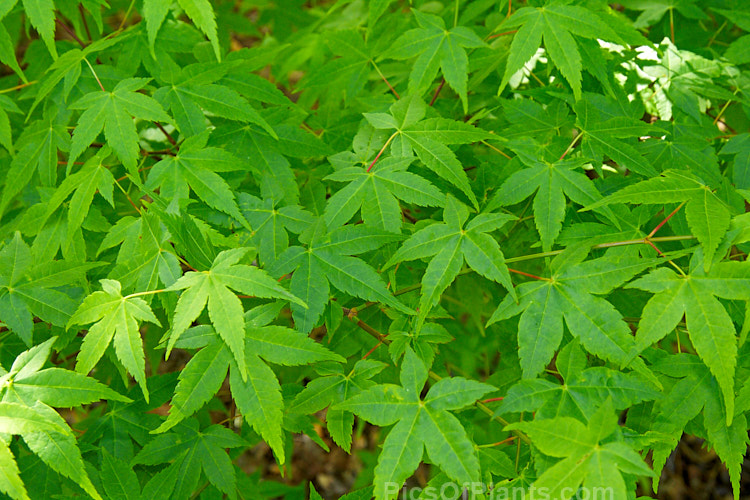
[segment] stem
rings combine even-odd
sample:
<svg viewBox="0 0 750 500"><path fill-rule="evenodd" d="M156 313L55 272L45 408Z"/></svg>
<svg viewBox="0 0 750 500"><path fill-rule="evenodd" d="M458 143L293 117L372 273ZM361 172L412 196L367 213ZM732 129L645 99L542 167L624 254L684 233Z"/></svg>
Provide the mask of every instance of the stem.
<svg viewBox="0 0 750 500"><path fill-rule="evenodd" d="M160 130L165 135L168 140L173 146L177 146L177 143L173 137L168 133L161 123L157 122L154 122Z"/></svg>
<svg viewBox="0 0 750 500"><path fill-rule="evenodd" d="M373 167L376 163L381 155L394 138L398 135L399 131L395 131L389 138L378 153L375 158L369 166L366 171L370 172Z"/></svg>
<svg viewBox="0 0 750 500"><path fill-rule="evenodd" d="M120 183L119 181L115 180L115 183L118 187L123 193L126 197L127 199L136 211L137 213L141 214L141 212L137 205L135 204L129 195L124 189Z"/></svg>
<svg viewBox="0 0 750 500"><path fill-rule="evenodd" d="M400 100L400 97L396 90L393 87L388 80L381 71L378 66L373 59L371 61L375 69L381 77L391 91L397 99L398 100Z"/></svg>
<svg viewBox="0 0 750 500"><path fill-rule="evenodd" d="M498 148L490 144L485 140L482 140L481 143L510 160L512 159L510 156Z"/></svg>
<svg viewBox="0 0 750 500"><path fill-rule="evenodd" d="M103 92L107 92L106 91L100 80L93 67L88 60L84 57L83 59L86 63L90 69L92 73L100 87Z"/></svg>
<svg viewBox="0 0 750 500"><path fill-rule="evenodd" d="M493 447L505 444L508 444L517 439L517 436L512 436L499 442L481 445L478 445L479 448L484 448Z"/></svg>
<svg viewBox="0 0 750 500"><path fill-rule="evenodd" d="M676 208L660 223L648 234L647 239L650 239L655 233L659 231L659 229L683 207L686 203L686 201L684 201Z"/></svg>
<svg viewBox="0 0 750 500"><path fill-rule="evenodd" d="M58 18L56 16L55 20L60 27L72 38L83 48L86 48L86 43L82 41L70 27L69 27Z"/></svg>
<svg viewBox="0 0 750 500"><path fill-rule="evenodd" d="M2 94L22 89L28 86L38 83L38 80L35 80L21 84L15 86L10 88L0 90L0 94Z"/></svg>
<svg viewBox="0 0 750 500"><path fill-rule="evenodd" d="M141 296L143 296L155 294L167 291L166 289L160 289L158 290L148 291L133 293L122 298L125 300Z"/></svg>
<svg viewBox="0 0 750 500"><path fill-rule="evenodd" d="M709 40L707 44L707 47L709 47L714 43L716 38L721 31L727 26L727 20L724 20L724 22L712 36Z"/></svg>
<svg viewBox="0 0 750 500"><path fill-rule="evenodd" d="M548 278L542 277L531 274L525 272L510 268L508 268L508 271L514 273L532 278L537 280L552 281Z"/></svg>
<svg viewBox="0 0 750 500"><path fill-rule="evenodd" d="M91 42L92 38L86 18L83 6L84 5L80 4L78 6L80 14L86 33L89 40Z"/></svg>
<svg viewBox="0 0 750 500"><path fill-rule="evenodd" d="M583 135L585 133L583 131L576 135L576 136L563 153L559 159L559 160L563 160L572 149L577 143Z"/></svg>
<svg viewBox="0 0 750 500"><path fill-rule="evenodd" d="M511 263L551 257L561 254L564 250L553 250L555 251L543 252L513 257L505 259L505 263ZM591 247L593 249L600 249L612 247L639 244L647 244L645 237L640 239L628 240L615 242L598 244ZM655 242L661 242L682 241L695 239L694 235L677 235L671 236L648 238L648 241ZM416 283L393 292L393 296L398 296L421 289L421 283ZM378 302L367 302L361 306L351 309L351 311L361 311L377 303ZM459 272L459 275L465 275L473 271L469 268ZM549 278L539 278L547 280Z"/></svg>
<svg viewBox="0 0 750 500"><path fill-rule="evenodd" d="M729 100L728 100L721 109L715 118L714 117L713 124L715 125L717 124L728 107L731 103L733 101ZM734 91L734 95L736 95L739 88Z"/></svg>
<svg viewBox="0 0 750 500"><path fill-rule="evenodd" d="M135 0L131 0L131 2L117 30L118 32L122 30L134 6L135 2Z"/></svg>
<svg viewBox="0 0 750 500"><path fill-rule="evenodd" d="M444 77L441 82L438 87L437 87L431 100L429 104L429 106L433 106L433 105L437 98L440 92L445 84L446 82Z"/></svg>
<svg viewBox="0 0 750 500"><path fill-rule="evenodd" d="M518 30L513 30L505 32L504 32L497 34L491 35L487 37L488 40L491 39L497 38L502 36L506 36L512 34L514 34L518 32Z"/></svg>
<svg viewBox="0 0 750 500"><path fill-rule="evenodd" d="M676 43L675 42L674 18L673 12L675 10L671 7L670 6L669 11L670 31L670 35L672 44Z"/></svg>
<svg viewBox="0 0 750 500"><path fill-rule="evenodd" d="M454 15L454 21L453 25L455 28L458 24L459 12L459 0L455 0Z"/></svg>

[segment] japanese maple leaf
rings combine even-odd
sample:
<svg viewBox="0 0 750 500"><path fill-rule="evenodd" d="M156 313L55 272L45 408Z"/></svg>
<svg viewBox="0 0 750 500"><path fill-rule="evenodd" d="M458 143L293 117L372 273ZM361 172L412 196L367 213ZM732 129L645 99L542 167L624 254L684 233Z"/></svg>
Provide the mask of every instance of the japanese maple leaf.
<svg viewBox="0 0 750 500"><path fill-rule="evenodd" d="M248 251L247 246L224 251L218 254L209 270L202 272L188 272L166 290L185 290L180 296L176 306L167 351L167 357L177 341L208 304L209 317L218 334L231 351L238 366L242 381L247 380L247 370L245 354L244 309L240 299L232 290L252 296L263 298L277 298L288 300L302 308L306 307L305 303L296 296L285 289L275 280L264 271L256 267L238 263Z"/></svg>
<svg viewBox="0 0 750 500"><path fill-rule="evenodd" d="M71 109L85 110L80 116L72 136L68 164L73 165L75 161L96 138L103 129L106 141L118 157L128 169L135 169L139 153L139 139L133 117L148 120L169 123L171 120L159 103L152 98L137 92L149 83L150 78L129 78L120 81L112 91L95 91L86 94L70 106Z"/></svg>
<svg viewBox="0 0 750 500"><path fill-rule="evenodd" d="M562 339L564 319L571 334L578 339L587 351L604 359L623 365L630 359L629 355L634 343L630 330L615 307L598 295L605 295L648 267L660 262L652 258L634 262L625 257L614 255L582 262L570 261L552 261L552 277L524 283L517 287L518 302L509 294L500 304L489 320L489 324L521 314L518 329L519 356L524 378L533 378L542 372L552 358ZM641 372L646 370L641 360L633 368Z"/></svg>
<svg viewBox="0 0 750 500"><path fill-rule="evenodd" d="M523 7L514 12L512 16L500 26L505 30L520 27L514 36L500 87L501 92L513 75L517 72L535 55L543 40L545 48L550 58L570 85L576 100L580 99L582 94L581 81L582 58L573 35L594 40L598 39L625 44L621 37L605 22L589 10L579 6L567 5L558 2L539 7Z"/></svg>
<svg viewBox="0 0 750 500"><path fill-rule="evenodd" d="M429 312L439 301L442 294L457 276L465 261L475 271L485 277L501 284L509 291L510 296L515 301L515 293L505 261L504 256L496 240L487 233L498 229L515 217L507 214L489 213L479 214L466 224L469 216L468 208L449 195L445 207L443 215L444 222L430 225L418 231L402 244L383 268L387 268L399 262L432 257L422 278L422 289L420 298L417 331L421 326Z"/></svg>
<svg viewBox="0 0 750 500"><path fill-rule="evenodd" d="M103 289L87 296L68 322L68 326L95 323L86 334L77 358L76 369L79 373L87 373L92 370L114 337L115 353L122 364L139 384L147 402L149 398L145 372L145 357L139 327L139 321L147 321L160 325L159 321L154 315L150 307L142 298L130 296L122 297L120 282L103 278L100 282Z"/></svg>
<svg viewBox="0 0 750 500"><path fill-rule="evenodd" d="M653 449L653 468L658 478L667 460L677 445L688 423L702 413L702 418L696 419L696 423L705 429L709 445L713 448L727 467L734 492L734 499L738 498L740 490L739 485L742 463L746 454L748 437L746 412L750 409L750 400L748 390L750 386L746 381L740 392L731 425L725 425L730 415L722 401L722 392L717 380L699 357L693 354L683 353L672 355L654 349L649 351L654 370L677 380L666 394L654 404L652 413L647 417L651 430L667 438L656 442L649 447Z"/></svg>
<svg viewBox="0 0 750 500"><path fill-rule="evenodd" d="M383 280L373 268L364 261L351 255L364 253L378 248L386 243L400 240L401 236L372 229L362 225L346 226L328 232L323 221L319 220L316 224L303 233L298 239L308 247L293 246L284 251L268 270L278 278L293 271L290 287L291 292L304 300L309 308L305 309L294 303L291 306L296 328L307 333L315 326L330 298L330 285L347 294L356 297L385 304L407 314L414 314L413 310L405 306L389 293Z"/></svg>
<svg viewBox="0 0 750 500"><path fill-rule="evenodd" d="M282 326L268 324L274 319L280 309L273 304L267 304L248 310L244 316L244 363L247 368L247 380L243 380L232 353L216 332L206 325L190 330L176 343L176 347L200 348L180 372L179 380L172 399L168 418L153 432L158 433L167 431L197 411L213 398L227 378L228 370L232 396L246 422L255 429L271 448L280 463L284 463L285 455L282 428L284 407L281 386L275 373L267 363L272 363L283 366L295 366L324 361L345 362L344 358L330 351L301 332Z"/></svg>
<svg viewBox="0 0 750 500"><path fill-rule="evenodd" d="M492 137L490 133L466 123L442 118L432 118L424 119L427 112L427 105L418 96L404 97L392 105L388 113L365 113L364 116L375 129L382 130L396 129L391 138L391 152L394 157L411 156L414 152L426 167L461 190L476 208L478 204L477 199L470 186L468 177L457 157L447 144L464 144L481 141Z"/></svg>
<svg viewBox="0 0 750 500"><path fill-rule="evenodd" d="M190 189L209 206L230 215L241 222L245 221L238 209L234 194L225 180L215 172L244 170L241 161L230 153L218 148L206 147L208 132L187 139L183 142L177 155L165 157L154 165L150 171L145 185L147 189L160 188L160 195L169 201L168 212L177 213L180 206L180 201L189 198Z"/></svg>
<svg viewBox="0 0 750 500"><path fill-rule="evenodd" d="M262 264L274 262L289 245L289 232L299 234L314 222L314 215L297 205L277 206L275 200L267 198L262 200L247 193L239 193L239 209L247 219L253 229L249 238L258 248Z"/></svg>
<svg viewBox="0 0 750 500"><path fill-rule="evenodd" d="M330 375L318 377L310 382L295 398L287 411L304 415L313 414L327 407L331 406L326 413L326 423L328 431L335 442L349 453L351 446L354 420L352 412L332 407L351 398L376 384L370 380L387 366L382 362L366 359L357 361L347 374L341 365L336 365Z"/></svg>
<svg viewBox="0 0 750 500"><path fill-rule="evenodd" d="M172 112L179 130L187 137L200 134L207 129L207 120L204 110L216 116L231 120L257 124L273 137L277 137L275 132L250 103L234 90L226 86L215 83L227 74L230 66L214 63L196 63L183 68L171 67L161 73L160 77L167 85L158 89L154 94L154 99Z"/></svg>
<svg viewBox="0 0 750 500"><path fill-rule="evenodd" d="M347 223L359 209L365 224L380 229L400 234L402 223L401 209L398 200L425 206L441 206L444 202L444 197L440 190L423 178L406 170L413 161L413 157L391 157L379 161L368 171L366 166L352 166L338 170L324 179L350 183L330 197L327 202L324 217L328 226L335 227Z"/></svg>
<svg viewBox="0 0 750 500"><path fill-rule="evenodd" d="M36 262L31 249L24 241L20 233L16 232L13 237L0 251L0 320L28 346L32 346L33 317L36 316L57 326L64 326L75 310L77 303L68 294L56 289L81 279L87 270L97 266L97 263L81 263L73 261L48 261Z"/></svg>
<svg viewBox="0 0 750 500"><path fill-rule="evenodd" d="M700 179L685 171L667 170L661 176L649 179L630 185L611 195L587 206L584 210L592 209L614 203L653 204L662 204L680 202L685 202L685 214L688 225L700 243L705 257L703 262L704 270L708 271L721 241L730 225L731 212L725 203Z"/></svg>
<svg viewBox="0 0 750 500"><path fill-rule="evenodd" d="M723 395L726 408L727 426L731 425L734 411L734 380L738 349L735 326L729 314L718 298L734 300L750 300L750 265L746 262L723 262L714 265L708 273L696 268L688 275L680 275L671 269L661 268L654 270L647 275L627 285L628 288L638 288L655 294L645 305L638 328L634 353L638 352L667 336L685 316L688 333L698 355L715 377Z"/></svg>
<svg viewBox="0 0 750 500"><path fill-rule="evenodd" d="M561 231L566 209L566 197L579 204L585 206L601 199L601 195L589 178L575 169L580 168L585 161L580 159L566 159L553 162L548 162L520 153L519 158L528 167L515 172L508 177L491 199L486 209L491 210L499 206L515 205L536 192L533 203L534 221L541 238L543 250L548 252ZM603 211L612 221L616 217L609 211Z"/></svg>
<svg viewBox="0 0 750 500"><path fill-rule="evenodd" d="M617 116L607 119L602 118L602 113L587 100L583 99L576 104L577 125L582 135L582 150L586 156L601 163L603 155L609 157L619 165L644 176L651 177L658 175L656 169L641 154L634 146L625 139L659 134L664 132L634 117L622 116Z"/></svg>
<svg viewBox="0 0 750 500"><path fill-rule="evenodd" d="M586 426L580 420L567 416L516 423L506 426L505 430L520 430L527 434L536 448L542 453L550 457L562 459L544 471L533 483L532 490L548 492L550 498L566 500L574 496L582 484L586 491L606 490L612 492L613 498L627 498L626 485L622 473L634 474L641 476L654 476L654 472L646 465L641 457L620 437L616 440L607 438L618 431L618 418L613 408L611 401L607 400L596 412L590 415Z"/></svg>
<svg viewBox="0 0 750 500"><path fill-rule="evenodd" d="M432 82L440 69L446 82L455 90L462 100L464 112L468 112L467 86L469 66L465 48L477 48L487 46L471 29L464 26L458 26L448 29L440 17L411 9L420 27L406 32L395 41L386 56L395 59L408 59L419 56L413 64L409 80L409 94L421 94Z"/></svg>
<svg viewBox="0 0 750 500"><path fill-rule="evenodd" d="M190 495L198 486L202 471L211 483L220 491L230 496L236 495L236 476L232 461L226 449L247 446L247 441L229 429L220 425L212 425L200 431L197 419L191 419L181 423L170 432L158 436L145 445L131 462L131 464L156 465L169 462L167 476L170 480L163 486L172 490L167 496L174 492L174 498L183 498Z"/></svg>
<svg viewBox="0 0 750 500"><path fill-rule="evenodd" d="M629 373L598 366L586 368L587 360L578 340L574 339L558 352L554 363L562 378L562 383L543 378L524 378L510 387L497 410L496 415L525 412L533 412L536 418L544 419L560 416L573 416L582 420L592 414L610 397L615 410L623 410L643 401L655 400L662 395L653 384L634 373Z"/></svg>
<svg viewBox="0 0 750 500"><path fill-rule="evenodd" d="M451 478L461 483L479 482L479 463L475 449L461 423L449 410L459 410L471 404L486 394L495 390L493 386L459 377L444 378L432 386L423 400L419 397L428 377L428 369L411 348L406 349L400 374L400 386L392 384L376 385L331 408L349 411L377 426L395 425L386 437L374 471L374 497L379 500L390 500L399 489L387 488L388 484L396 483L400 487L419 465L426 449L429 459Z"/></svg>

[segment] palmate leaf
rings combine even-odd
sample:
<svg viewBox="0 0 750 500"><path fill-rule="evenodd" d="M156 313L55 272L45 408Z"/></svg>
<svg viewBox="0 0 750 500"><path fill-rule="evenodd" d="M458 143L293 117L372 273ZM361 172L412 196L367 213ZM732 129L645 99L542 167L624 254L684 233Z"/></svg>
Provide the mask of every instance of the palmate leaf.
<svg viewBox="0 0 750 500"><path fill-rule="evenodd" d="M279 255L289 246L289 239L288 232L299 234L314 222L314 217L311 213L296 205L276 207L273 199L267 198L263 200L246 193L240 193L238 197L239 207L242 213L248 221L253 229L249 239L258 247L262 264L271 263L278 259Z"/></svg>
<svg viewBox="0 0 750 500"><path fill-rule="evenodd" d="M630 354L634 344L630 331L622 316L612 304L597 295L607 294L650 266L656 265L660 261L647 259L633 261L626 257L614 255L579 263L570 261L558 267L549 280L540 280L523 283L517 287L518 303L511 295L507 296L489 319L488 325L521 314L518 329L519 356L524 379L532 379L543 371L561 342L563 334L563 318L570 332L588 352L623 366L631 360ZM632 367L640 372L646 367L639 362Z"/></svg>
<svg viewBox="0 0 750 500"><path fill-rule="evenodd" d="M496 413L500 415L508 413L535 412L535 417L542 419L564 416L571 416L582 419L596 411L610 397L616 410L628 408L640 402L656 399L661 395L650 383L633 373L624 373L603 367L592 367L581 372L573 379L565 380L563 385L539 378L521 380L509 389Z"/></svg>
<svg viewBox="0 0 750 500"><path fill-rule="evenodd" d="M215 395L226 378L228 368L232 396L245 419L263 438L273 450L281 465L285 459L282 428L283 416L283 402L280 385L276 375L266 363L271 362L279 365L294 366L323 361L341 362L345 360L303 334L282 326L266 326L276 314L268 314L263 305L246 312L244 326L245 338L244 342L245 364L248 374L247 379L243 380L231 352L214 331L209 330L197 337L186 334L176 345L180 347L201 347L200 351L192 358L181 372L168 418L154 433L165 432L198 410Z"/></svg>
<svg viewBox="0 0 750 500"><path fill-rule="evenodd" d="M526 7L516 10L508 20L501 24L503 31L518 28L512 42L502 81L498 93L502 92L512 76L521 69L534 55L544 39L544 46L551 59L570 86L577 101L582 96L581 71L583 67L583 60L574 36L590 39L597 39L624 44L622 38L604 21L587 9L580 6L566 5L559 3L553 3L540 8Z"/></svg>
<svg viewBox="0 0 750 500"><path fill-rule="evenodd" d="M738 348L735 328L731 318L718 298L750 300L750 265L746 262L722 262L714 265L708 274L698 270L686 276L680 276L670 269L660 268L626 286L656 293L645 305L637 333L634 353L640 352L670 333L684 316L691 341L698 355L715 377L722 392L726 409L726 426L731 425L734 411L734 379Z"/></svg>
<svg viewBox="0 0 750 500"><path fill-rule="evenodd" d="M129 78L119 82L111 92L97 91L87 94L71 105L72 109L86 110L80 116L72 138L68 161L70 165L89 147L103 129L107 143L127 168L135 169L138 156L138 136L133 118L169 123L171 119L154 99L143 94L136 92L148 84L150 78Z"/></svg>
<svg viewBox="0 0 750 500"><path fill-rule="evenodd" d="M486 233L500 228L515 217L506 214L488 213L479 214L467 223L469 213L468 208L453 197L448 196L443 215L444 222L427 226L413 234L396 252L384 267L387 268L399 262L425 258L433 256L422 279L422 286L416 330L419 331L430 310L438 303L442 294L457 276L465 260L474 271L485 277L501 284L507 289L511 298L515 301L516 293L512 284L503 253L495 240Z"/></svg>
<svg viewBox="0 0 750 500"><path fill-rule="evenodd" d="M703 412L702 425L705 429L709 444L727 466L732 484L735 499L739 498L740 489L739 485L741 468L747 444L747 420L742 408L736 409L731 425L726 425L729 415L722 401L721 390L717 381L703 362L695 355L684 353L674 355L661 354L656 357L655 370L671 377L679 378L668 393L655 404L650 420L652 430L668 437L668 440L662 440L653 444L653 468L659 478L666 462L681 438L688 422Z"/></svg>
<svg viewBox="0 0 750 500"><path fill-rule="evenodd" d="M660 204L680 202L686 203L685 211L688 225L702 246L704 255L704 270L709 271L720 242L729 227L731 212L725 203L717 196L699 179L687 172L668 170L658 177L653 178L628 186L617 192L585 207L584 211L616 203L649 204Z"/></svg>
<svg viewBox="0 0 750 500"><path fill-rule="evenodd" d="M579 159L566 159L551 163L542 161L523 155L518 156L528 167L513 173L500 187L490 201L486 209L492 210L500 206L515 205L535 193L533 207L535 224L539 233L544 251L549 251L560 233L566 210L566 197L578 204L585 206L602 198L600 194L590 179L582 173L574 170L581 167L584 161ZM611 220L616 220L611 211L602 211Z"/></svg>
<svg viewBox="0 0 750 500"><path fill-rule="evenodd" d="M332 407L375 385L370 379L386 368L385 364L377 361L364 359L357 362L349 373L345 373L342 367L336 366L334 373L328 376L322 376L311 381L295 398L288 409L289 413L312 414L330 406L326 414L326 422L329 433L335 442L349 453L351 448L353 419L353 413Z"/></svg>
<svg viewBox="0 0 750 500"><path fill-rule="evenodd" d="M300 241L307 245L307 249L297 246L289 247L268 270L275 276L281 277L293 271L290 286L291 292L304 300L308 307L304 308L299 304L293 303L291 307L296 328L303 332L309 332L319 320L329 299L330 284L346 294L368 300L380 302L407 314L415 313L396 299L389 293L382 279L372 267L359 258L351 257L352 254L361 254L378 248L384 244L402 239L399 235L379 231L359 225L352 226L348 225L326 233L326 227L322 219L300 236Z"/></svg>
<svg viewBox="0 0 750 500"><path fill-rule="evenodd" d="M216 424L199 431L197 419L190 419L178 425L170 432L157 436L144 446L130 464L156 465L164 463L170 463L167 469L175 470L177 476L174 485L174 498L183 498L192 494L196 490L202 471L206 476L210 483L227 495L234 496L236 491L236 475L226 449L249 445L244 439L225 427Z"/></svg>
<svg viewBox="0 0 750 500"><path fill-rule="evenodd" d="M169 68L160 75L167 85L158 89L154 94L154 99L172 112L179 130L187 137L199 134L207 130L207 119L203 110L216 116L230 120L256 124L261 127L272 137L277 138L276 133L254 107L238 93L229 87L217 83L229 70L229 66L212 63L199 63L180 68Z"/></svg>
<svg viewBox="0 0 750 500"><path fill-rule="evenodd" d="M103 289L86 297L67 323L67 327L95 323L87 332L77 358L76 371L84 374L90 372L97 363L113 339L117 357L128 372L133 375L140 386L146 400L149 398L146 382L143 345L138 326L139 321L147 321L159 325L159 321L154 315L150 307L143 299L136 297L122 297L120 282L113 280L104 279L100 280Z"/></svg>
<svg viewBox="0 0 750 500"><path fill-rule="evenodd" d="M4 323L29 346L32 346L33 316L37 316L57 326L64 326L70 318L76 307L76 302L67 294L55 289L82 279L86 271L98 265L97 263L80 263L72 261L58 261L34 263L31 250L17 231L12 240L0 250L0 320Z"/></svg>
<svg viewBox="0 0 750 500"><path fill-rule="evenodd" d="M406 32L397 39L385 56L402 60L419 56L413 65L409 80L409 94L421 94L429 87L440 69L446 82L455 90L462 100L464 113L468 113L467 87L469 64L465 49L483 47L487 46L471 29L464 26L456 26L448 30L442 18L413 9L412 11L420 27Z"/></svg>
<svg viewBox="0 0 750 500"><path fill-rule="evenodd" d="M153 209L142 213L140 218L125 217L112 227L103 240L97 253L101 253L109 248L120 245L116 263L108 277L121 282L123 289L144 290L157 290L160 282L169 287L183 274L179 262L169 241L176 238L163 228L160 218ZM199 265L196 260L190 260L195 266ZM144 296L144 300L149 301L150 296ZM185 254L189 259L193 255ZM204 245L200 250L207 250Z"/></svg>
<svg viewBox="0 0 750 500"><path fill-rule="evenodd" d="M584 426L579 420L566 416L549 419L539 419L529 422L519 422L506 426L506 430L518 429L526 433L540 452L548 456L562 459L547 469L534 481L533 486L538 491L549 492L550 497L565 500L573 497L581 484L588 491L605 490L611 492L614 498L626 498L626 487L622 473L634 474L644 476L654 476L653 472L636 452L622 440L606 440L617 428L617 417L613 410L612 401L606 400L597 411L589 416L588 424Z"/></svg>
<svg viewBox="0 0 750 500"><path fill-rule="evenodd" d="M329 198L324 215L326 223L329 227L336 227L345 223L360 209L365 225L400 234L402 223L402 217L398 199L423 206L442 206L445 200L440 190L423 178L406 170L413 161L413 157L391 157L379 161L368 172L366 167L353 166L339 170L323 179L350 183Z"/></svg>
<svg viewBox="0 0 750 500"><path fill-rule="evenodd" d="M206 147L208 131L188 138L183 142L178 154L174 156L167 156L152 167L145 185L147 189L160 188L160 195L169 200L168 212L175 213L179 211L180 201L188 198L190 189L208 205L233 217L241 223L247 224L238 207L233 193L226 181L217 173L244 169L241 162L232 154L218 148Z"/></svg>
<svg viewBox="0 0 750 500"><path fill-rule="evenodd" d="M249 248L237 248L222 252L216 257L211 268L204 272L188 272L167 289L171 290L183 290L176 307L167 347L167 357L180 337L200 314L208 304L209 317L220 337L229 348L238 366L242 381L247 381L248 373L245 361L244 322L243 317L244 311L241 301L231 289L247 295L263 298L278 298L290 301L300 308L307 308L305 302L282 287L264 271L252 266L238 263L247 252Z"/></svg>
<svg viewBox="0 0 750 500"><path fill-rule="evenodd" d="M349 411L378 426L395 425L386 437L375 471L375 484L374 497L379 500L394 498L403 483L414 471L421 461L425 448L431 461L451 478L461 484L479 480L479 463L475 450L462 425L449 410L458 410L471 404L484 395L495 390L492 386L459 377L444 378L430 388L424 400L420 400L420 394L428 376L428 369L411 349L406 348L400 374L401 386L389 384L376 385L331 408ZM397 483L398 489L389 488L390 483Z"/></svg>
<svg viewBox="0 0 750 500"><path fill-rule="evenodd" d="M365 117L374 128L380 130L396 129L391 148L392 155L396 157L411 156L414 152L426 167L461 190L477 209L478 205L476 197L469 184L469 180L461 164L453 151L446 146L450 144L466 144L490 138L492 135L474 126L461 122L439 118L424 119L428 106L417 96L413 95L393 103L390 109L390 114L378 113L365 113Z"/></svg>
<svg viewBox="0 0 750 500"><path fill-rule="evenodd" d="M14 402L19 401L29 405L39 402L56 408L67 407L73 407L104 399L127 402L131 400L121 395L94 379L75 372L55 367L42 369L50 355L52 346L58 338L53 337L43 343L35 346L17 356L9 372L0 378L0 394L2 401Z"/></svg>

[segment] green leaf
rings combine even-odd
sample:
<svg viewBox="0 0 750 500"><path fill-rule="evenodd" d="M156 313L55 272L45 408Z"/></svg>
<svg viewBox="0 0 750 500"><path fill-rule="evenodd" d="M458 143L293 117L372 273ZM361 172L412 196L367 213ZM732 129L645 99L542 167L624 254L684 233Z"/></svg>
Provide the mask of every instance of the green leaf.
<svg viewBox="0 0 750 500"><path fill-rule="evenodd" d="M178 2L187 15L195 24L208 38L211 42L217 60L221 62L221 55L214 12L210 2L207 0L178 0Z"/></svg>
<svg viewBox="0 0 750 500"><path fill-rule="evenodd" d="M573 35L583 38L604 40L622 44L622 39L603 21L583 7L559 4L553 4L540 8L524 7L517 10L501 27L510 29L520 26L512 42L499 93L504 89L511 77L525 65L537 51L543 39L545 48L552 60L572 88L575 100L580 99L582 94L581 74L582 60Z"/></svg>
<svg viewBox="0 0 750 500"><path fill-rule="evenodd" d="M463 427L456 417L445 410L458 409L472 403L494 389L491 385L481 384L458 378L443 379L431 388L422 402L419 396L427 377L427 368L409 347L405 353L400 375L401 387L388 384L374 386L349 398L334 407L349 411L377 425L389 425L396 423L386 439L375 470L375 499L391 499L418 465L422 458L425 447L429 458L454 481L465 482L478 481L479 463L476 452ZM396 489L391 488L393 481L398 485Z"/></svg>
<svg viewBox="0 0 750 500"><path fill-rule="evenodd" d="M656 204L675 202L684 202L686 206L685 211L689 227L703 247L704 255L704 271L709 270L720 241L729 227L731 212L723 202L702 182L689 174L673 171L666 171L660 176L631 185L595 203L588 205L585 210L615 203Z"/></svg>
<svg viewBox="0 0 750 500"><path fill-rule="evenodd" d="M458 26L448 30L440 17L412 10L420 27L406 32L395 41L387 54L390 58L401 59L408 59L419 56L413 64L409 80L409 92L419 94L425 91L432 82L440 68L446 81L462 99L464 113L468 113L467 85L468 61L465 49L482 47L486 44L468 27Z"/></svg>
<svg viewBox="0 0 750 500"><path fill-rule="evenodd" d="M420 298L420 309L418 317L417 332L429 312L438 302L442 294L457 276L465 259L469 266L480 274L501 284L509 291L509 297L515 297L515 293L502 252L497 244L487 233L499 228L514 217L503 214L479 214L466 225L466 216L455 218L450 214L463 211L468 217L466 207L449 195L444 212L444 223L430 225L418 231L398 249L391 259L385 264L386 268L399 262L432 257L422 278L422 294Z"/></svg>
<svg viewBox="0 0 750 500"><path fill-rule="evenodd" d="M726 425L732 425L734 401L734 376L738 350L735 327L727 311L717 298L736 298L750 296L743 288L748 279L748 267L743 263L727 263L715 264L709 274L697 273L686 276L681 276L666 268L658 269L627 286L657 293L646 304L636 337L637 352L658 341L674 329L684 314L691 341L701 359L716 378L721 388L727 410Z"/></svg>
<svg viewBox="0 0 750 500"><path fill-rule="evenodd" d="M106 279L100 280L103 290L91 294L84 300L69 320L68 327L93 323L85 337L76 364L76 371L85 374L93 369L114 337L115 353L126 370L133 375L140 386L147 402L149 397L146 383L144 354L142 341L138 326L138 321L148 321L155 324L160 324L147 303L141 298L129 296L122 297L120 282Z"/></svg>
<svg viewBox="0 0 750 500"><path fill-rule="evenodd" d="M245 366L244 323L243 315L244 311L240 300L230 288L244 294L265 298L279 298L289 300L299 307L306 307L304 302L286 290L262 270L245 264L236 264L247 252L246 247L222 252L217 256L210 270L205 272L188 272L167 290L184 290L177 303L167 350L168 356L178 339L202 311L207 303L210 318L217 332L232 353L237 363L243 380L247 380L247 370Z"/></svg>
<svg viewBox="0 0 750 500"><path fill-rule="evenodd" d="M111 92L103 91L95 91L87 94L71 105L72 109L85 110L80 116L72 137L70 153L68 161L70 166L85 151L103 130L107 143L130 171L135 169L139 152L138 144L139 140L133 117L153 121L158 121L167 123L171 121L157 101L136 91L147 85L149 79L141 78L129 78L119 82Z"/></svg>

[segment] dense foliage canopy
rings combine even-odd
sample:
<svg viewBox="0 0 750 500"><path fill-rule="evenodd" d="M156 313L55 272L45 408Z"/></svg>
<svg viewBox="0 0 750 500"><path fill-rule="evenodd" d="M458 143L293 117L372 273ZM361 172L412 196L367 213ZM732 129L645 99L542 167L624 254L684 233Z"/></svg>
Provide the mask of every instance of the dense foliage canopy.
<svg viewBox="0 0 750 500"><path fill-rule="evenodd" d="M301 436L327 451L336 445L363 462L346 499L392 499L403 492L492 498L517 490L555 499L606 490L616 500L650 493L683 433L701 438L724 461L737 499L750 410L750 214L750 5L744 0L412 0L0 0L0 294L0 493L12 499L89 497L118 499L319 498L326 485L299 483L291 467ZM280 478L246 466L250 450L277 464ZM376 437L369 450L361 435Z"/></svg>

